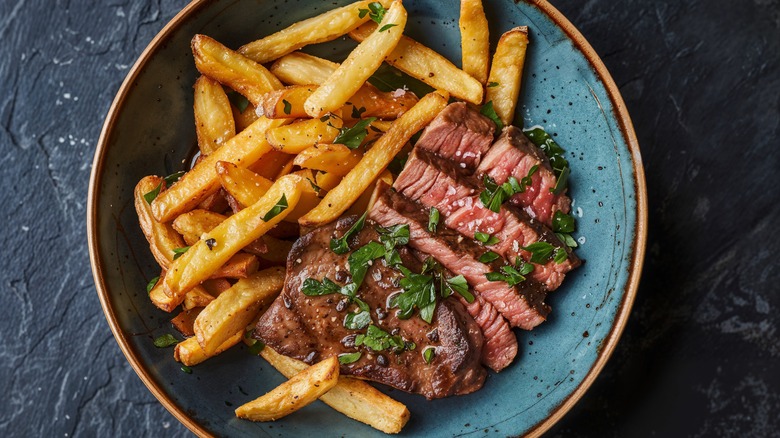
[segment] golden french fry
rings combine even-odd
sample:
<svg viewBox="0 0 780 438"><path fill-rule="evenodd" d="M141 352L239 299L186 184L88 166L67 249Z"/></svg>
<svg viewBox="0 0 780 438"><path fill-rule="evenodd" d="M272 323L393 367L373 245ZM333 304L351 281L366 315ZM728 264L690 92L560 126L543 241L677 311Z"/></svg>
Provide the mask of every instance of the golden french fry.
<svg viewBox="0 0 780 438"><path fill-rule="evenodd" d="M268 118L304 118L308 117L304 109L304 103L317 87L310 85L293 85L264 94L261 98L262 102L260 109L262 115Z"/></svg>
<svg viewBox="0 0 780 438"><path fill-rule="evenodd" d="M237 417L255 421L273 421L288 415L313 402L330 390L337 384L339 377L339 361L333 356L310 367L297 374L270 392L254 400L239 407L235 411Z"/></svg>
<svg viewBox="0 0 780 438"><path fill-rule="evenodd" d="M320 192L322 190L316 187L314 174L311 169L302 169L294 173L301 177L305 182L303 185L304 188L298 203L293 211L285 217L284 221L297 223L298 219L307 213L317 205L321 201ZM285 257L282 261L286 261L286 254L290 252L288 249L285 253ZM268 253L272 252L270 246Z"/></svg>
<svg viewBox="0 0 780 438"><path fill-rule="evenodd" d="M243 206L245 207L252 204L262 197L268 190L273 185L272 181L257 174L248 169L241 168L231 163L221 161L216 163L216 168L223 188Z"/></svg>
<svg viewBox="0 0 780 438"><path fill-rule="evenodd" d="M311 119L299 121L294 123L269 130L266 135L267 142L275 149L290 154L299 154L304 150L315 145L323 143L330 143L338 136L341 125L341 120L334 117L325 122L318 119Z"/></svg>
<svg viewBox="0 0 780 438"><path fill-rule="evenodd" d="M196 209L178 216L172 223L173 228L184 237L184 240L189 247L199 241L202 235L209 232L227 218L226 216L206 210L200 209Z"/></svg>
<svg viewBox="0 0 780 438"><path fill-rule="evenodd" d="M463 71L467 73L479 81L480 83L485 84L488 77L489 55L489 31L488 22L484 12L481 0L461 0L460 7L460 11L459 26L461 34L462 62Z"/></svg>
<svg viewBox="0 0 780 438"><path fill-rule="evenodd" d="M158 195L152 204L152 211L156 219L161 222L169 222L180 214L193 209L201 201L216 191L220 188L219 178L215 166L218 161L228 161L240 167L246 167L255 162L272 148L265 139L266 130L288 123L285 119L273 120L261 117L249 127L225 143L216 151L198 163L173 186Z"/></svg>
<svg viewBox="0 0 780 438"><path fill-rule="evenodd" d="M277 180L282 177L291 173L294 165L292 160L286 163L280 170L274 179L275 180Z"/></svg>
<svg viewBox="0 0 780 438"><path fill-rule="evenodd" d="M287 163L293 159L290 155L274 149L265 154L255 163L248 167L250 170L267 179L273 179Z"/></svg>
<svg viewBox="0 0 780 438"><path fill-rule="evenodd" d="M306 215L299 220L299 224L303 226L314 226L331 222L337 218L353 204L361 194L386 168L395 156L405 145L414 134L428 124L447 104L447 98L437 93L430 93L424 97L413 107L393 123L388 131L375 142L373 146L336 187L329 191L321 202Z"/></svg>
<svg viewBox="0 0 780 438"><path fill-rule="evenodd" d="M256 107L259 103L261 97L264 93L284 87L279 80L263 66L226 47L212 38L197 33L193 38L191 44L196 67L201 73L231 88L244 96Z"/></svg>
<svg viewBox="0 0 780 438"><path fill-rule="evenodd" d="M216 278L212 279L206 280L202 283L202 287L213 297L218 297L221 293L228 289L232 286L230 282L224 278Z"/></svg>
<svg viewBox="0 0 780 438"><path fill-rule="evenodd" d="M328 78L339 66L339 64L328 60L301 52L294 52L280 58L270 67L270 71L282 81L285 83L295 85L318 85L324 83Z"/></svg>
<svg viewBox="0 0 780 438"><path fill-rule="evenodd" d="M203 362L209 358L217 355L240 342L244 333L237 333L226 341L211 355L207 355L200 345L195 337L191 337L177 344L174 350L174 359L186 366L193 366Z"/></svg>
<svg viewBox="0 0 780 438"><path fill-rule="evenodd" d="M317 170L344 176L359 162L362 157L362 153L357 149L353 150L341 144L320 144L308 148L300 152L295 158L293 163L301 168Z"/></svg>
<svg viewBox="0 0 780 438"><path fill-rule="evenodd" d="M493 59L485 101L493 103L493 107L497 115L506 126L512 123L522 80L522 74L528 42L527 27L523 26L515 28L503 34L498 43Z"/></svg>
<svg viewBox="0 0 780 438"><path fill-rule="evenodd" d="M194 336L193 326L196 318L202 309L201 307L189 310L183 310L175 317L171 319L171 325L185 337L189 337Z"/></svg>
<svg viewBox="0 0 780 438"><path fill-rule="evenodd" d="M138 217L140 226L144 235L149 243L152 254L162 269L168 269L175 255L174 250L186 246L184 241L171 225L157 221L153 215L151 206L143 196L155 190L162 190L165 184L162 178L155 176L147 176L140 180L134 190L134 204Z"/></svg>
<svg viewBox="0 0 780 438"><path fill-rule="evenodd" d="M284 284L285 272L284 268L278 267L273 267L258 272L238 281L229 289L221 294L201 311L194 324L194 331L200 345L207 355L211 355L226 341L237 333L243 333L247 325L253 320L263 304L271 302L280 292Z"/></svg>
<svg viewBox="0 0 780 438"><path fill-rule="evenodd" d="M184 310L191 310L196 308L200 308L204 307L213 301L214 297L207 293L205 289L201 287L197 287L192 289L185 294L184 301L182 302L182 306Z"/></svg>
<svg viewBox="0 0 780 438"><path fill-rule="evenodd" d="M236 135L236 128L230 103L228 98L221 85L216 81L205 76L201 76L196 81L194 87L194 114L198 146L202 154L207 155L213 152L226 141Z"/></svg>
<svg viewBox="0 0 780 438"><path fill-rule="evenodd" d="M360 196L345 213L345 215L361 215L372 207L378 197L379 193L377 189L381 182L391 186L393 182L393 177L389 170L385 169L380 175Z"/></svg>
<svg viewBox="0 0 780 438"><path fill-rule="evenodd" d="M319 399L326 404L350 418L362 422L388 434L399 433L410 417L410 413L405 405L382 393L367 383L360 380L344 376L340 376L336 385ZM280 354L267 345L259 354L288 379L301 372L309 367L306 363Z"/></svg>
<svg viewBox="0 0 780 438"><path fill-rule="evenodd" d="M232 257L221 267L210 276L209 279L226 278L234 279L245 278L258 271L259 266L259 261L255 255L246 253L237 253Z"/></svg>
<svg viewBox="0 0 780 438"><path fill-rule="evenodd" d="M239 48L239 53L259 63L267 63L299 49L307 45L331 41L347 33L369 19L369 15L360 13L361 9L368 9L368 5L373 0L364 0L334 9L314 17L300 21L286 28L271 35L247 44ZM389 5L389 1L383 0L384 6Z"/></svg>
<svg viewBox="0 0 780 438"><path fill-rule="evenodd" d="M326 192L331 190L337 186L340 182L342 180L342 176L323 172L319 172L316 177L316 185Z"/></svg>
<svg viewBox="0 0 780 438"><path fill-rule="evenodd" d="M256 109L250 102L242 112L239 108L231 105L233 116L235 123L236 133L239 133L245 129L258 119L259 116L256 113Z"/></svg>
<svg viewBox="0 0 780 438"><path fill-rule="evenodd" d="M436 89L445 91L456 97L477 105L482 103L483 93L483 87L480 82L465 72L459 69L444 57L433 50L408 37L403 36L394 49L385 59L387 63L428 84ZM363 41L378 27L373 23L369 22L351 32L349 36L358 41Z"/></svg>
<svg viewBox="0 0 780 438"><path fill-rule="evenodd" d="M305 102L305 110L312 117L320 117L326 113L336 110L346 103L363 84L377 69L388 54L395 48L403 33L407 19L407 13L400 0L395 0L390 6L383 19L380 27L357 46L336 70Z"/></svg>
<svg viewBox="0 0 780 438"><path fill-rule="evenodd" d="M181 297L192 288L208 278L237 252L264 234L282 220L295 207L303 190L303 184L308 184L296 175L287 175L277 181L259 201L231 216L203 237L176 260L172 264L163 282L165 293L172 298ZM276 207L284 198L287 204L286 208ZM268 214L268 220L263 220Z"/></svg>
<svg viewBox="0 0 780 438"><path fill-rule="evenodd" d="M194 303L198 300L202 299L210 294L199 286L195 287L184 295L175 299L170 297L164 293L163 280L166 274L164 270L161 274L159 279L149 293L149 297L153 304L161 310L170 313L189 296L190 298L190 303Z"/></svg>

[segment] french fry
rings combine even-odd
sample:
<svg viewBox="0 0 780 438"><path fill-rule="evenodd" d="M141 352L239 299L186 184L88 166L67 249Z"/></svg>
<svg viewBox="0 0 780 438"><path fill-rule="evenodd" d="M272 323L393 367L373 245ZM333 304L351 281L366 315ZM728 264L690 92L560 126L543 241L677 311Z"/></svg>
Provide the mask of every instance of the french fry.
<svg viewBox="0 0 780 438"><path fill-rule="evenodd" d="M378 190L378 186L382 183L391 186L393 182L393 177L389 170L385 169L380 175L376 181L372 182L370 186L360 196L345 213L345 215L361 215L371 208L379 195Z"/></svg>
<svg viewBox="0 0 780 438"><path fill-rule="evenodd" d="M304 181L302 194L297 205L284 220L284 221L297 223L298 219L307 213L317 205L321 200L319 193L322 189L318 190L314 187L313 183L315 179L314 174L311 169L302 169L294 173L301 177ZM269 247L269 253L272 251ZM288 249L285 253L289 253Z"/></svg>
<svg viewBox="0 0 780 438"><path fill-rule="evenodd" d="M273 179L286 164L288 162L292 160L292 157L288 154L279 151L275 149L272 149L256 162L247 168L259 175L268 179Z"/></svg>
<svg viewBox="0 0 780 438"><path fill-rule="evenodd" d="M195 337L190 337L176 345L174 351L174 359L186 366L194 366L201 363L209 358L217 355L239 343L244 333L237 333L226 341L211 355L207 355L201 347Z"/></svg>
<svg viewBox="0 0 780 438"><path fill-rule="evenodd" d="M436 89L445 91L454 96L477 105L482 103L483 95L483 87L480 82L465 72L459 69L444 57L433 50L408 37L403 36L394 49L385 59L387 63L428 84ZM364 41L378 27L373 23L369 22L349 33L350 37L358 41Z"/></svg>
<svg viewBox="0 0 780 438"><path fill-rule="evenodd" d="M227 216L206 210L196 209L178 216L172 223L174 229L183 236L184 240L189 247L199 241L202 235L209 232L227 218Z"/></svg>
<svg viewBox="0 0 780 438"><path fill-rule="evenodd" d="M360 13L361 9L367 10L372 0L364 0L334 9L314 17L296 23L271 35L242 46L239 50L240 53L258 63L267 63L299 49L307 45L331 41L347 33L369 19L369 15ZM384 6L389 5L389 1L383 0Z"/></svg>
<svg viewBox="0 0 780 438"><path fill-rule="evenodd" d="M162 191L164 184L163 178L155 176L147 176L140 180L134 190L134 204L138 217L140 226L144 235L149 243L152 254L161 268L168 269L172 261L175 254L172 250L186 246L184 241L181 237L170 224L162 223L156 220L153 215L151 205L145 200L144 195L151 192L159 187Z"/></svg>
<svg viewBox="0 0 780 438"><path fill-rule="evenodd" d="M195 287L182 297L174 299L165 294L164 290L163 281L166 274L164 270L161 274L159 279L149 293L149 296L152 303L161 310L170 313L178 306L190 296L190 302L193 303L198 300L209 294L200 286Z"/></svg>
<svg viewBox="0 0 780 438"><path fill-rule="evenodd" d="M221 161L216 163L216 168L223 188L240 203L245 207L252 204L262 197L268 190L273 185L272 181L257 174L248 169L241 168L231 163Z"/></svg>
<svg viewBox="0 0 780 438"><path fill-rule="evenodd" d="M341 120L334 117L326 122L324 122L319 119L311 119L299 121L294 123L269 130L266 135L266 139L273 148L282 152L290 154L298 154L308 148L321 143L330 143L338 136L341 125Z"/></svg>
<svg viewBox="0 0 780 438"><path fill-rule="evenodd" d="M513 119L522 79L522 73L528 41L527 27L523 26L513 29L503 34L499 40L494 56L489 78L489 86L486 93L486 102L493 102L493 108L505 126L511 124Z"/></svg>
<svg viewBox="0 0 780 438"><path fill-rule="evenodd" d="M180 214L192 209L202 200L220 189L219 179L215 166L218 161L225 161L233 163L240 167L246 167L255 162L272 148L265 139L266 130L288 123L283 119L272 120L265 118L260 118L242 132L226 142L216 151L198 163L173 186L159 194L152 204L152 211L156 219L161 222L169 222Z"/></svg>
<svg viewBox="0 0 780 438"><path fill-rule="evenodd" d="M221 267L210 276L209 279L224 278L237 279L242 278L246 278L257 271L259 267L259 261L255 255L244 253L237 253L232 257Z"/></svg>
<svg viewBox="0 0 780 438"><path fill-rule="evenodd" d="M191 45L196 67L203 75L210 77L236 91L248 99L256 107L260 102L260 97L267 92L284 87L282 83L270 72L263 66L226 47L212 38L197 33L192 39Z"/></svg>
<svg viewBox="0 0 780 438"><path fill-rule="evenodd" d="M207 293L205 289L199 286L192 289L185 294L184 300L181 304L184 310L191 310L197 308L201 308L207 306L212 300L213 302L214 297Z"/></svg>
<svg viewBox="0 0 780 438"><path fill-rule="evenodd" d="M284 268L278 267L273 267L258 272L244 279L240 280L214 300L201 311L194 324L194 331L199 344L207 355L213 355L220 346L237 333L243 333L245 328L254 318L263 304L270 303L280 292L284 284L285 272Z"/></svg>
<svg viewBox="0 0 780 438"><path fill-rule="evenodd" d="M316 183L322 190L329 191L336 187L340 182L342 180L342 176L323 172L319 172L316 177Z"/></svg>
<svg viewBox="0 0 780 438"><path fill-rule="evenodd" d="M212 279L206 280L202 283L202 287L213 297L218 297L221 293L228 289L232 286L230 282L224 278L216 278Z"/></svg>
<svg viewBox="0 0 780 438"><path fill-rule="evenodd" d="M405 405L382 393L367 383L360 380L344 376L340 376L336 385L319 399L339 412L355 420L362 422L386 433L391 434L399 433L410 417L410 413ZM307 363L279 354L267 345L259 354L288 379L308 368Z"/></svg>
<svg viewBox="0 0 780 438"><path fill-rule="evenodd" d="M388 54L395 48L402 36L407 20L407 13L400 0L395 0L390 6L383 19L380 27L363 41L351 52L347 58L311 96L305 101L305 110L312 117L320 117L326 113L336 110L346 103L363 84L377 69Z"/></svg>
<svg viewBox="0 0 780 438"><path fill-rule="evenodd" d="M333 356L305 369L268 393L254 400L239 407L235 411L237 417L255 421L273 421L292 413L316 400L335 386L339 378L339 361Z"/></svg>
<svg viewBox="0 0 780 438"><path fill-rule="evenodd" d="M175 317L171 319L171 323L177 331L179 331L184 337L190 337L194 335L193 326L196 318L202 309L201 307L189 310L183 310Z"/></svg>
<svg viewBox="0 0 780 438"><path fill-rule="evenodd" d="M375 142L373 146L336 187L329 191L321 202L306 215L299 220L299 224L306 227L319 225L331 222L348 209L369 186L386 168L395 156L405 145L414 134L428 124L447 104L447 98L437 93L430 93L424 97L413 107L392 124L389 130Z"/></svg>
<svg viewBox="0 0 780 438"><path fill-rule="evenodd" d="M235 254L244 247L260 237L282 220L296 205L303 190L303 184L308 184L296 175L288 175L278 180L259 201L231 216L207 234L173 262L163 282L166 295L175 298L182 297L186 292L206 279ZM262 219L284 198L287 202L288 206L266 221Z"/></svg>
<svg viewBox="0 0 780 438"><path fill-rule="evenodd" d="M316 87L309 85L297 85L286 87L280 90L276 90L265 94L261 97L262 103L259 107L262 115L270 119L281 118L301 118L308 117L304 109L304 104L306 100L314 91Z"/></svg>
<svg viewBox="0 0 780 438"><path fill-rule="evenodd" d="M293 163L301 168L317 170L344 176L359 162L362 157L362 153L357 149L353 150L341 144L320 144L308 148L300 152L295 158Z"/></svg>
<svg viewBox="0 0 780 438"><path fill-rule="evenodd" d="M256 113L256 109L250 102L243 111L231 104L231 108L233 115L235 123L236 133L239 133L245 129L260 117Z"/></svg>
<svg viewBox="0 0 780 438"><path fill-rule="evenodd" d="M282 81L285 83L295 85L318 85L324 83L336 70L340 64L331 61L301 52L294 52L280 58L270 67L270 71Z"/></svg>
<svg viewBox="0 0 780 438"><path fill-rule="evenodd" d="M480 83L485 84L488 77L489 55L489 33L488 22L484 12L481 0L461 0L460 7L460 11L459 26L461 34L462 62L463 71L467 73L479 81Z"/></svg>
<svg viewBox="0 0 780 438"><path fill-rule="evenodd" d="M228 98L221 85L216 81L205 76L201 76L196 81L194 87L194 115L198 145L202 154L207 155L213 153L222 144L236 135L236 128L230 103Z"/></svg>

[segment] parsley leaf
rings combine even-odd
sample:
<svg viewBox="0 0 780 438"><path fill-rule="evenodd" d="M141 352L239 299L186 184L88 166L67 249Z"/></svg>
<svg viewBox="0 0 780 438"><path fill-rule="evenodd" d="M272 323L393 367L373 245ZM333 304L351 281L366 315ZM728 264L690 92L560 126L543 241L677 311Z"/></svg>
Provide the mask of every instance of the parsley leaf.
<svg viewBox="0 0 780 438"><path fill-rule="evenodd" d="M386 253L385 247L380 243L372 241L351 253L348 258L349 268L352 278L353 283L358 287L361 285L364 279L371 262L376 259L384 256Z"/></svg>
<svg viewBox="0 0 780 438"><path fill-rule="evenodd" d="M566 261L568 257L567 253L565 249L561 247L560 247L555 250L553 257L553 259L556 264L560 264Z"/></svg>
<svg viewBox="0 0 780 438"><path fill-rule="evenodd" d="M496 87L500 85L498 82L492 81L487 84L488 89L489 88Z"/></svg>
<svg viewBox="0 0 780 438"><path fill-rule="evenodd" d="M380 33L388 30L393 27L397 26L397 24L389 24L382 26L379 30Z"/></svg>
<svg viewBox="0 0 780 438"><path fill-rule="evenodd" d="M250 354L254 355L258 355L265 348L265 344L261 341L258 340L254 340L256 341L250 346L248 350Z"/></svg>
<svg viewBox="0 0 780 438"><path fill-rule="evenodd" d="M494 261L500 258L500 255L492 251L488 251L480 256L478 260L483 263L489 263Z"/></svg>
<svg viewBox="0 0 780 438"><path fill-rule="evenodd" d="M435 347L429 346L424 349L422 354L423 354L424 361L428 364L432 363L434 359L435 355Z"/></svg>
<svg viewBox="0 0 780 438"><path fill-rule="evenodd" d="M304 282L301 290L304 295L309 296L320 296L340 292L341 287L326 277L321 282L311 278L307 278Z"/></svg>
<svg viewBox="0 0 780 438"><path fill-rule="evenodd" d="M148 294L151 292L151 291L156 285L160 279L160 277L158 276L153 278L147 283L146 290Z"/></svg>
<svg viewBox="0 0 780 438"><path fill-rule="evenodd" d="M338 360L340 364L350 364L356 362L361 358L362 354L361 352L355 352L351 353L345 353L338 355Z"/></svg>
<svg viewBox="0 0 780 438"><path fill-rule="evenodd" d="M350 249L348 244L348 240L355 234L362 230L364 226L367 215L367 211L358 219L342 237L338 239L332 238L330 241L330 248L334 253L339 254L343 254L347 253Z"/></svg>
<svg viewBox="0 0 780 438"><path fill-rule="evenodd" d="M375 73L369 77L368 82L382 91L387 92L392 92L400 89L411 91L419 98L433 91L434 88L415 78L404 73L385 63L382 63Z"/></svg>
<svg viewBox="0 0 780 438"><path fill-rule="evenodd" d="M230 102L238 109L240 113L243 113L246 109L248 107L249 103L248 99L242 95L234 91L227 93Z"/></svg>
<svg viewBox="0 0 780 438"><path fill-rule="evenodd" d="M164 348L169 347L175 345L179 342L175 337L170 334L166 334L158 337L153 340L155 347L160 348Z"/></svg>
<svg viewBox="0 0 780 438"><path fill-rule="evenodd" d="M502 186L499 186L490 176L485 175L483 182L486 188L485 190L480 193L480 200L483 205L490 210L496 213L500 212L500 207L509 197L507 193Z"/></svg>
<svg viewBox="0 0 780 438"><path fill-rule="evenodd" d="M173 249L174 257L173 255L173 260L176 260L189 250L190 246L186 246L186 247L177 248Z"/></svg>
<svg viewBox="0 0 780 438"><path fill-rule="evenodd" d="M366 334L360 334L355 337L355 345L358 346L364 345L368 348L374 351L382 351L392 349L399 351L404 350L407 346L401 337L397 335L393 336L375 325L368 325L368 328Z"/></svg>
<svg viewBox="0 0 780 438"><path fill-rule="evenodd" d="M572 248L574 248L578 247L578 243L577 242L570 234L566 233L555 233L555 234L559 239L562 242L568 246Z"/></svg>
<svg viewBox="0 0 780 438"><path fill-rule="evenodd" d="M469 291L467 281L463 275L460 275L453 277L446 280L446 286L452 291L456 292L460 295L469 303L474 302L475 298L473 294Z"/></svg>
<svg viewBox="0 0 780 438"><path fill-rule="evenodd" d="M503 123L500 119L495 111L492 100L481 106L480 113L490 119L495 123L497 131L501 131L503 127Z"/></svg>
<svg viewBox="0 0 780 438"><path fill-rule="evenodd" d="M562 213L559 209L553 214L552 224L552 228L554 232L559 233L570 233L575 231L575 220L573 216Z"/></svg>
<svg viewBox="0 0 780 438"><path fill-rule="evenodd" d="M283 109L284 113L288 115L291 114L292 106L290 102L286 100L283 99L282 101L283 105Z"/></svg>
<svg viewBox="0 0 780 438"><path fill-rule="evenodd" d="M383 18L387 11L380 2L373 2L368 5L368 9L359 9L359 18L364 18L368 14L370 19L379 24L380 24Z"/></svg>
<svg viewBox="0 0 780 438"><path fill-rule="evenodd" d="M485 244L486 245L493 245L499 242L500 241L497 237L489 235L490 234L479 232L475 232L474 238L478 241Z"/></svg>
<svg viewBox="0 0 780 438"><path fill-rule="evenodd" d="M288 208L288 202L284 193L278 202L277 202L275 206L270 209L263 217L264 223L269 221L278 215L283 211Z"/></svg>
<svg viewBox="0 0 780 438"><path fill-rule="evenodd" d="M179 171L165 177L164 178L164 179L166 183L166 187L171 185L179 181L180 178L185 175L186 171Z"/></svg>
<svg viewBox="0 0 780 438"><path fill-rule="evenodd" d="M542 264L546 263L552 255L555 248L554 246L546 242L539 241L525 247L520 247L524 250L531 252L532 256L531 259L531 263Z"/></svg>
<svg viewBox="0 0 780 438"><path fill-rule="evenodd" d="M362 310L361 312L355 313L350 312L346 316L343 324L345 328L353 330L359 330L365 328L372 322L370 312Z"/></svg>
<svg viewBox="0 0 780 438"><path fill-rule="evenodd" d="M352 127L344 127L340 129L338 135L333 142L335 144L342 144L351 149L355 149L359 147L367 135L367 127L378 118L374 117L369 117L358 122Z"/></svg>
<svg viewBox="0 0 780 438"><path fill-rule="evenodd" d="M144 198L147 203L147 204L151 204L156 198L159 194L161 190L163 184L162 180L159 185L154 189L150 191L143 195Z"/></svg>
<svg viewBox="0 0 780 438"><path fill-rule="evenodd" d="M565 151L553 139L549 134L539 127L524 130L525 135L535 144L540 147L547 156L557 178L556 186L551 191L555 194L560 194L566 187L567 180L569 175L569 162L564 158Z"/></svg>
<svg viewBox="0 0 780 438"><path fill-rule="evenodd" d="M403 246L409 244L410 234L410 229L408 224L398 224L390 227L377 227L377 231L380 236L380 242L384 243L385 251L385 260L389 265L393 266L401 263L400 256L395 249L398 246Z"/></svg>
<svg viewBox="0 0 780 438"><path fill-rule="evenodd" d="M440 211L435 207L431 207L429 214L428 229L431 233L435 233L440 219Z"/></svg>
<svg viewBox="0 0 780 438"><path fill-rule="evenodd" d="M420 318L430 324L432 320L436 302L436 290L433 276L414 273L403 267L400 267L405 276L399 282L404 291L400 294L396 295L391 301L391 307L399 307L397 317L401 319L407 319L411 317L416 306L420 312Z"/></svg>
<svg viewBox="0 0 780 438"><path fill-rule="evenodd" d="M182 365L180 368L182 372L186 373L187 374L192 374L192 369L189 367L185 365Z"/></svg>

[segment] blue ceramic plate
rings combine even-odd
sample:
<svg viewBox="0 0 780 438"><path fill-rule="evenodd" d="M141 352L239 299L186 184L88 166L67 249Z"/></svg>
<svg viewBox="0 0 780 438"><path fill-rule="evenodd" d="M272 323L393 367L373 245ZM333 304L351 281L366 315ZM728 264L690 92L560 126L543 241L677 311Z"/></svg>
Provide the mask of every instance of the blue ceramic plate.
<svg viewBox="0 0 780 438"><path fill-rule="evenodd" d="M429 402L420 397L392 390L391 395L408 405L413 417L402 433L407 436L502 435L538 435L560 418L584 393L603 366L615 346L627 318L638 283L645 245L646 197L639 149L629 118L616 87L597 55L573 26L545 1L522 2L485 0L493 42L501 33L520 24L530 27L530 43L518 113L525 126L542 125L566 149L572 170L570 182L574 213L578 220L579 255L587 262L547 299L553 310L549 320L532 332L518 332L521 350L514 365L500 374L490 374L483 389L474 394ZM233 48L348 1L323 2L315 0L195 0L159 33L133 67L110 109L95 155L90 191L88 223L91 255L97 290L110 325L122 350L142 380L172 414L199 435L368 436L382 434L337 413L319 401L275 423L253 423L236 419L232 410L283 382L283 377L258 357L251 356L242 346L195 367L191 375L182 372L170 349L154 348L152 338L170 332L169 316L150 305L144 285L159 272L140 232L132 203L133 186L146 174L164 175L178 169L196 141L192 111L192 88L196 75L189 44L193 34L204 33ZM406 33L457 62L460 58L457 0L406 0L410 16ZM337 59L346 55L351 43L343 41L310 48L314 53Z"/></svg>

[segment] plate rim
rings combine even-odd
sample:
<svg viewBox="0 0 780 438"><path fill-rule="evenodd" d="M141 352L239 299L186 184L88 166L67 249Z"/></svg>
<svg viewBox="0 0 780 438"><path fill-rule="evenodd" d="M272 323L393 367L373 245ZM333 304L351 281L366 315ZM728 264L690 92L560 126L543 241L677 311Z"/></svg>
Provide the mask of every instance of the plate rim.
<svg viewBox="0 0 780 438"><path fill-rule="evenodd" d="M571 394L554 408L545 418L527 430L525 436L538 437L548 430L564 416L584 395L591 386L613 353L626 325L637 293L642 271L646 247L648 213L646 184L640 149L633 125L620 91L600 57L575 26L547 0L522 0L543 12L559 27L563 30L575 46L584 56L602 82L612 105L612 111L630 153L633 170L636 211L634 238L628 276L622 300L616 312L614 322L608 334L602 342L603 347L588 372ZM88 248L94 283L104 314L115 339L130 365L147 388L164 407L179 421L192 432L201 437L213 437L211 433L187 414L157 383L144 367L118 323L112 303L108 300L108 289L99 260L101 255L98 243L97 220L97 208L98 188L102 180L107 141L113 130L121 107L126 100L133 83L145 65L177 26L213 0L192 0L163 27L150 42L139 56L125 78L109 108L96 146L88 188L87 211L87 230Z"/></svg>

